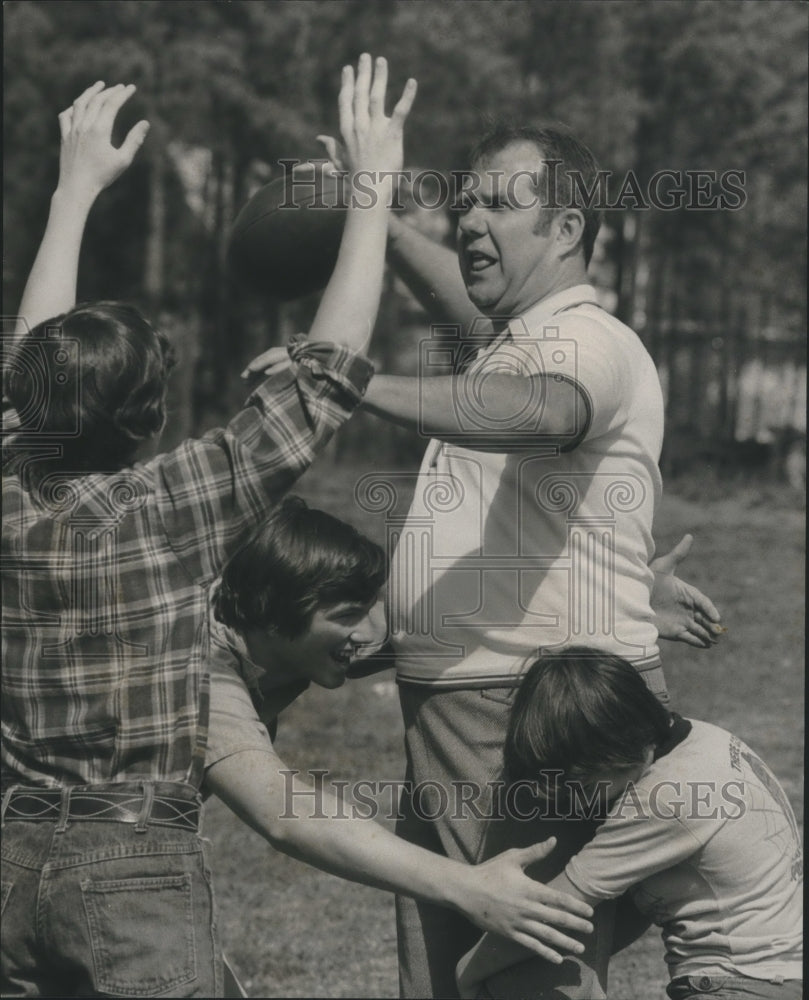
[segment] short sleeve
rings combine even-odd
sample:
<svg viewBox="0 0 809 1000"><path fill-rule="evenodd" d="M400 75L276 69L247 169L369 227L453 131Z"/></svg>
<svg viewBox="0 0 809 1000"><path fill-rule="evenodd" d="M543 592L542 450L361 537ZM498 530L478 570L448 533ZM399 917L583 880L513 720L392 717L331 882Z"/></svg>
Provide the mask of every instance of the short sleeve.
<svg viewBox="0 0 809 1000"><path fill-rule="evenodd" d="M585 437L601 436L614 426L627 406L627 389L625 382L628 365L623 357L620 342L609 329L595 318L569 313L558 318L558 340L543 342L543 361L548 372L562 375L577 387L584 400L587 411L587 426Z"/></svg>
<svg viewBox="0 0 809 1000"><path fill-rule="evenodd" d="M634 791L624 796L599 828L593 840L568 862L565 873L570 881L585 895L594 899L613 899L621 895L631 887L652 875L681 863L700 849L703 843L662 797L653 798L639 792L636 785Z"/></svg>
<svg viewBox="0 0 809 1000"><path fill-rule="evenodd" d="M247 750L257 750L274 753L268 730L259 718L245 683L236 671L236 664L230 666L224 662L222 656L211 660L210 707L209 731L205 764L206 768L234 754Z"/></svg>

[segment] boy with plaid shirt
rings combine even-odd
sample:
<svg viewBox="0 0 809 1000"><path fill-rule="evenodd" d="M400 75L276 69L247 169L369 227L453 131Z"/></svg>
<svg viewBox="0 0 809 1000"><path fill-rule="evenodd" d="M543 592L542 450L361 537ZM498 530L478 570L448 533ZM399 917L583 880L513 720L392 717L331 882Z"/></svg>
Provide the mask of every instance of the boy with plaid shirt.
<svg viewBox="0 0 809 1000"><path fill-rule="evenodd" d="M94 84L60 118L62 137L59 186L19 312L34 328L17 342L7 366L6 394L17 413L6 449L3 546L4 658L2 723L3 903L2 995L219 996L223 980L210 875L198 823L208 721L208 588L251 527L265 516L359 401L373 369L359 354L371 332L381 289L387 222L386 177L401 167L402 126L416 91L412 80L389 120L384 114L387 66L362 56L357 78L345 67L340 101L341 127L356 170L375 171L381 185L374 206L349 212L337 263L309 336L316 342L338 329L345 346L301 340L264 356L272 369L229 425L156 458L146 458L163 424L170 353L167 343L134 308L116 302L74 306L78 257L87 215L98 194L126 169L146 136L147 122L136 124L118 150L109 143L114 117L135 88ZM546 851L542 845L476 869L428 854L376 826L333 833L340 874L457 907L468 915L492 910L505 918L482 924L530 945L539 916L546 916L548 893L525 876L523 866ZM590 913L576 902L568 912Z"/></svg>
<svg viewBox="0 0 809 1000"><path fill-rule="evenodd" d="M74 306L79 250L87 215L97 195L129 165L147 133L147 122L136 124L119 150L109 143L113 120L135 88L97 83L62 114L60 176L47 227L19 312L34 329L17 341L6 368L6 392L19 420L5 448L3 558L3 907L2 991L4 995L72 995L95 991L116 995L221 995L222 972L205 844L197 832L207 727L207 588L250 528L265 515L357 405L373 369L360 355L378 300L377 282L362 259L346 265L362 274L365 292L334 319L346 346L295 340L286 363L260 384L230 424L149 461L137 461L162 429L170 354L167 343L134 308L117 302ZM353 252L380 238L362 219ZM313 325L312 337L323 339L328 321L323 314Z"/></svg>

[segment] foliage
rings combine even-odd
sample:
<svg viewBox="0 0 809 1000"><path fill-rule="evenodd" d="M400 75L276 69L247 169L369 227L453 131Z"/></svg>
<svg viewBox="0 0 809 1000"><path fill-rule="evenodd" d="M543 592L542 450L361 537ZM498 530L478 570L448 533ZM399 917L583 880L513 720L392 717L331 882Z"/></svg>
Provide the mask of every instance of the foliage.
<svg viewBox="0 0 809 1000"><path fill-rule="evenodd" d="M603 164L620 176L631 169L644 184L659 169L744 170L747 204L740 211L609 211L599 281L614 284L619 314L640 327L653 348L665 319L723 325L731 338L743 310L750 323L793 331L804 331L807 7L784 0L764 2L673 0L667 4L520 2L449 3L358 0L283 3L199 0L72 0L58 4L13 0L5 5L5 298L16 304L41 233L56 172L57 113L95 78L136 82L140 88L120 127L146 115L154 125L139 163L104 198L91 221L80 279L82 297L115 296L135 299L185 325L190 373L174 409L189 410L187 426L226 412L240 391L236 374L246 358L311 309L306 305L286 312L248 296L226 271L227 228L235 212L280 156L321 156L315 134L336 128L335 89L341 65L365 49L390 55L393 91L411 74L422 87L407 137L410 164L447 170L463 166L464 150L485 116L506 113L522 121L560 120L587 138ZM395 355L395 311L388 310L382 354ZM197 153L195 181L184 167Z"/></svg>

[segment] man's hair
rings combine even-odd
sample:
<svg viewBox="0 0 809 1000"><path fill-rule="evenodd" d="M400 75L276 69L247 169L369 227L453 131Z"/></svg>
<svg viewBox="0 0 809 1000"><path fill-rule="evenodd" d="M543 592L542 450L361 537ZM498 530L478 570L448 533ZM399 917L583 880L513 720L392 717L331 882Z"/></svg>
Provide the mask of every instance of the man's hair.
<svg viewBox="0 0 809 1000"><path fill-rule="evenodd" d="M598 208L588 205L579 188L574 185L570 175L578 176L588 191L593 191L597 181L599 166L591 150L565 127L556 125L529 126L519 125L508 119L500 119L491 124L470 151L468 161L473 168L515 143L526 142L533 144L544 161L558 161L552 175L555 180L555 189L549 192L551 204L565 208L577 208L583 213L584 225L581 243L585 265L589 265L595 242L602 220L602 213ZM555 210L552 206L541 213L540 221L547 220L540 232L545 231Z"/></svg>
<svg viewBox="0 0 809 1000"><path fill-rule="evenodd" d="M134 306L124 303L105 301L80 305L35 327L17 344L4 372L4 392L19 416L21 434L35 434L40 439L51 436L60 441L61 455L55 459L29 463L39 477L55 471L70 475L94 472L114 472L132 463L138 445L160 433L165 420L165 397L168 375L175 361L167 338L153 327Z"/></svg>
<svg viewBox="0 0 809 1000"><path fill-rule="evenodd" d="M663 743L669 731L670 715L649 689L639 673L623 658L586 647L571 647L559 653L541 656L527 671L516 694L509 722L504 753L506 774L510 781L538 781L540 794L553 798L555 783L542 772L561 772L565 780L583 782L606 770L635 766L643 761L646 748Z"/></svg>
<svg viewBox="0 0 809 1000"><path fill-rule="evenodd" d="M317 608L344 602L369 603L385 582L387 570L385 554L380 547L348 524L321 510L310 508L301 498L292 496L284 499L257 530L227 562L214 596L214 614L219 621L241 632L249 628L271 629L291 640L305 632Z"/></svg>

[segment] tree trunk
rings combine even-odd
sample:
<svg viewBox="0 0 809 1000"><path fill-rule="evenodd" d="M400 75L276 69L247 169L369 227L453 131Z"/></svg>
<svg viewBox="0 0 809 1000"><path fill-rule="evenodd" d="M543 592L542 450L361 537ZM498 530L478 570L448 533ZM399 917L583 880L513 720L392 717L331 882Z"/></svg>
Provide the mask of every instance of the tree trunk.
<svg viewBox="0 0 809 1000"><path fill-rule="evenodd" d="M144 290L153 315L157 316L162 305L165 283L166 196L166 157L164 148L157 135L153 135L152 155L150 159L149 182L148 229L145 247L144 276ZM157 128L152 131L158 133L163 130Z"/></svg>

